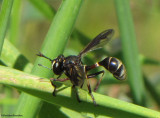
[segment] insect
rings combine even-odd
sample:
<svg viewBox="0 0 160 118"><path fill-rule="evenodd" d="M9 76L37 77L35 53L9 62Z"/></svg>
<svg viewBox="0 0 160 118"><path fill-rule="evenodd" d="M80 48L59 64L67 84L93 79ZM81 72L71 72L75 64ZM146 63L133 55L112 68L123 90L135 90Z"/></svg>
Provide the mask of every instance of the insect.
<svg viewBox="0 0 160 118"><path fill-rule="evenodd" d="M52 65L51 71L52 70L56 75L60 75L56 78L58 79L52 79L51 82L54 87L53 95L55 96L56 88L56 87L53 82L55 81L59 81L63 82L69 80L70 80L73 85L71 87L75 89L76 86L80 86L80 88L82 88L84 83L84 80L87 80L87 85L89 92L90 95L93 101L94 105L96 105L96 102L92 93L91 86L90 88L89 78L92 78L100 74L104 75L104 70L91 74L87 74L87 72L97 67L102 66L110 72L111 72L116 79L120 80L124 80L126 77L126 71L125 67L122 62L118 59L113 57L107 57L101 61L97 62L96 64L90 65L84 65L81 60L81 59L86 53L96 49L101 48L101 47L109 42L114 33L114 31L113 29L109 29L102 32L91 41L77 56L73 55L66 57L62 55L60 55L56 58L52 60L41 53L37 54L38 56L43 57L51 61ZM94 87L94 91L96 91L102 79L102 76L97 83L95 89ZM64 73L68 78L60 79L58 78ZM76 92L77 99L80 103L80 100L78 96L78 93ZM44 66L40 64L38 64L41 66Z"/></svg>

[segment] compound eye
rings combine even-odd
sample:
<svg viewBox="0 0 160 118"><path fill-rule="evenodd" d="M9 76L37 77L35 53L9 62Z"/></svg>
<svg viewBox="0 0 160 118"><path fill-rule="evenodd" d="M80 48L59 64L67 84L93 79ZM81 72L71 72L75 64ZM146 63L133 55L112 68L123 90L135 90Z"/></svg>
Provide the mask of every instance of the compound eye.
<svg viewBox="0 0 160 118"><path fill-rule="evenodd" d="M62 72L63 71L62 66L63 66L60 62L54 61L53 60L52 69L53 67L53 71L56 75L60 75Z"/></svg>
<svg viewBox="0 0 160 118"><path fill-rule="evenodd" d="M59 67L59 62L57 62L53 65L55 69L58 69Z"/></svg>

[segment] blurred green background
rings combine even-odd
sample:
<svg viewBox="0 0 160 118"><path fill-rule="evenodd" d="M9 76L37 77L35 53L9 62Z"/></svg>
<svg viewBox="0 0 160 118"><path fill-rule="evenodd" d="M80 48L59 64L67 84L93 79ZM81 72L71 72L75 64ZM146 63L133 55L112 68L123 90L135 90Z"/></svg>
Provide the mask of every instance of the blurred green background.
<svg viewBox="0 0 160 118"><path fill-rule="evenodd" d="M95 53L88 53L89 60L86 55L86 61L84 62L91 64L96 62L109 55L112 56L117 56L121 51L121 46L119 38L119 31L114 3L114 0L85 0L82 6L80 13L76 22L75 29L79 30L82 33L90 39L92 39L98 34L104 30L111 28L115 30L115 34L112 41L104 48L109 53L105 54L100 54L96 50ZM160 39L159 35L160 29L160 0L131 0L130 4L133 17L135 30L137 41L139 51L142 56L160 61L160 52L159 54ZM21 1L21 7L19 13L21 14L19 28L19 34L17 35L18 41L16 46L23 55L25 55L33 64L35 60L37 52L39 51L42 43L48 31L51 21L52 20L48 20L38 9L36 9L29 1ZM103 86L105 83L105 79L103 85L103 80L101 86L98 92L117 98L127 101L132 102L130 95L130 91L129 87L125 82L117 85L115 80L112 85L108 83L107 87ZM148 64L142 66L143 72L151 81L158 90L160 90L160 87L157 86L160 85L160 67L156 65L146 65ZM76 36L71 36L67 46L65 52L64 51L65 56L74 54L78 54L84 46L79 40L74 40ZM61 2L60 0L45 0L56 10L57 10ZM147 106L158 111L159 107L152 99L148 100L152 102ZM94 85L96 80L94 78L91 84ZM7 34L7 38L10 39L11 35ZM18 95L18 93L14 91L16 98ZM109 78L113 76L109 74ZM106 71L107 75L108 76L108 72ZM94 54L99 56L94 56Z"/></svg>

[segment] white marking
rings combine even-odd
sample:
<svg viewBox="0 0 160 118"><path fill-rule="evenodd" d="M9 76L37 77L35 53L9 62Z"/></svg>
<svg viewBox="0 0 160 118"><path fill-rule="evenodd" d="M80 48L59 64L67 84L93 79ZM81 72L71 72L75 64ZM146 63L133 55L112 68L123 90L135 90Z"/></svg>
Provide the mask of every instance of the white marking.
<svg viewBox="0 0 160 118"><path fill-rule="evenodd" d="M55 61L53 61L52 66L53 69L53 65L55 64Z"/></svg>
<svg viewBox="0 0 160 118"><path fill-rule="evenodd" d="M99 66L98 62L95 64L97 68Z"/></svg>

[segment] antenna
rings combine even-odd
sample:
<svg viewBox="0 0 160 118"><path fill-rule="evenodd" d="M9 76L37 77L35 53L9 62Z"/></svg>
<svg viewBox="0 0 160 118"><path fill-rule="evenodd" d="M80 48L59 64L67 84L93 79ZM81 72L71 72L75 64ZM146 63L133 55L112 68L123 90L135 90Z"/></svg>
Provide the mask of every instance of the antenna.
<svg viewBox="0 0 160 118"><path fill-rule="evenodd" d="M52 63L53 60L47 57L40 52L38 52L40 53L35 55L42 57L43 57L51 61Z"/></svg>
<svg viewBox="0 0 160 118"><path fill-rule="evenodd" d="M48 69L51 70L52 70L52 69L45 66L41 64L38 64L38 65Z"/></svg>

